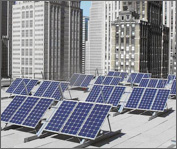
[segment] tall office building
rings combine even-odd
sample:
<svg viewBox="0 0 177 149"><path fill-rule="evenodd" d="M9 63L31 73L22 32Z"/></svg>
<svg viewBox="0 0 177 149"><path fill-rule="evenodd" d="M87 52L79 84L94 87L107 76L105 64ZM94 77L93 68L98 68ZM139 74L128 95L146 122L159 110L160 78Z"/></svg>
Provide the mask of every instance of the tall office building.
<svg viewBox="0 0 177 149"><path fill-rule="evenodd" d="M86 59L85 55L86 47L86 43L88 40L88 27L89 17L87 16L83 16L82 31L82 73L85 73L85 59Z"/></svg>
<svg viewBox="0 0 177 149"><path fill-rule="evenodd" d="M15 2L6 1L2 1L2 17L1 15L2 21L1 19L2 24L1 28L2 32L2 54L0 59L2 60L1 76L2 78L6 78L11 77L12 71L12 66L11 68L12 63L11 59L12 53L12 46L11 48L12 40L12 6L14 3Z"/></svg>
<svg viewBox="0 0 177 149"><path fill-rule="evenodd" d="M82 30L79 29L82 28L82 11L80 8L80 2L76 2L74 1L70 2L60 1L61 2L53 1L49 2L41 1L29 1L25 2L21 1L13 6L13 14L12 39L13 37L12 46L13 55L12 57L13 65L12 63L13 77L20 77L22 76L30 78L41 78L57 80L63 79L68 80L72 74L77 72L81 72L82 68L81 64L82 58Z"/></svg>
<svg viewBox="0 0 177 149"><path fill-rule="evenodd" d="M163 24L167 26L168 28L169 26L169 48L170 52L169 59L169 73L172 74L176 74L176 1L163 1Z"/></svg>

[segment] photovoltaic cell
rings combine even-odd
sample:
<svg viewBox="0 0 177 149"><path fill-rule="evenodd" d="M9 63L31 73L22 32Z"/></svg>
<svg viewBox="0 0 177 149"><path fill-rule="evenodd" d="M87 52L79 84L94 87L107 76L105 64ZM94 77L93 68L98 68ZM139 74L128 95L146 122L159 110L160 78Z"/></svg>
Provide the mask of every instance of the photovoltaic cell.
<svg viewBox="0 0 177 149"><path fill-rule="evenodd" d="M121 77L121 82L125 79L128 74L129 73L124 72L120 72L122 73L118 76Z"/></svg>
<svg viewBox="0 0 177 149"><path fill-rule="evenodd" d="M79 74L73 74L69 82L71 83L68 85L72 86L73 86L73 85L79 77L81 75Z"/></svg>
<svg viewBox="0 0 177 149"><path fill-rule="evenodd" d="M35 96L39 96L39 97L43 95L45 91L51 83L51 81L43 81L42 83L34 95Z"/></svg>
<svg viewBox="0 0 177 149"><path fill-rule="evenodd" d="M160 80L159 80L157 85L156 88L165 88L166 84L167 84L167 80L162 79Z"/></svg>
<svg viewBox="0 0 177 149"><path fill-rule="evenodd" d="M92 111L91 112L83 126L80 131L78 135L79 137L88 138L94 140L96 137L100 129L100 128L108 114L111 108L111 106L109 105L102 105L96 104Z"/></svg>
<svg viewBox="0 0 177 149"><path fill-rule="evenodd" d="M93 78L95 76L91 75L87 75L84 81L82 82L81 87L87 87Z"/></svg>
<svg viewBox="0 0 177 149"><path fill-rule="evenodd" d="M166 83L170 83L170 81L175 79L176 77L177 76L170 74L172 75L168 75L168 82Z"/></svg>
<svg viewBox="0 0 177 149"><path fill-rule="evenodd" d="M3 112L1 115L1 121L3 121L8 122L14 114L15 112L20 106L26 98L26 96L15 96L12 101Z"/></svg>
<svg viewBox="0 0 177 149"><path fill-rule="evenodd" d="M153 100L155 97L157 90L158 89L153 89L147 88L144 93L140 103L138 107L138 109L149 110L150 110Z"/></svg>
<svg viewBox="0 0 177 149"><path fill-rule="evenodd" d="M104 87L101 85L94 85L86 100L88 102L95 102L99 95L101 91L101 89Z"/></svg>
<svg viewBox="0 0 177 149"><path fill-rule="evenodd" d="M113 76L115 72L113 71L109 71L107 75L108 76Z"/></svg>
<svg viewBox="0 0 177 149"><path fill-rule="evenodd" d="M114 77L111 82L110 85L118 85L121 80L122 79L118 77Z"/></svg>
<svg viewBox="0 0 177 149"><path fill-rule="evenodd" d="M80 86L86 77L86 75L80 75L78 79L76 81L73 86Z"/></svg>
<svg viewBox="0 0 177 149"><path fill-rule="evenodd" d="M134 108L132 109L137 108L139 102L141 98L144 91L144 88L134 88L128 100L128 102L127 102L125 107L128 108Z"/></svg>
<svg viewBox="0 0 177 149"><path fill-rule="evenodd" d="M148 82L148 87L150 87L155 88L158 82L158 79L150 79L149 84Z"/></svg>
<svg viewBox="0 0 177 149"><path fill-rule="evenodd" d="M134 81L134 83L140 83L144 75L145 74L139 73L138 73Z"/></svg>
<svg viewBox="0 0 177 149"><path fill-rule="evenodd" d="M116 86L114 89L114 90L111 95L109 99L108 104L111 104L115 107L117 107L120 100L124 92L126 87Z"/></svg>
<svg viewBox="0 0 177 149"><path fill-rule="evenodd" d="M128 82L133 83L137 75L137 73L131 73L127 81Z"/></svg>
<svg viewBox="0 0 177 149"><path fill-rule="evenodd" d="M30 92L36 84L37 84L38 80L30 80L30 81L27 85L26 87L28 92L29 94ZM21 95L27 95L26 91L25 87L21 93Z"/></svg>
<svg viewBox="0 0 177 149"><path fill-rule="evenodd" d="M148 84L150 79L142 79L139 85L139 87L147 87Z"/></svg>
<svg viewBox="0 0 177 149"><path fill-rule="evenodd" d="M69 82L60 82L61 87L63 92L68 88Z"/></svg>
<svg viewBox="0 0 177 149"><path fill-rule="evenodd" d="M176 80L174 80L172 85L170 94L172 95L176 95Z"/></svg>
<svg viewBox="0 0 177 149"><path fill-rule="evenodd" d="M103 76L99 76L95 82L94 84L102 84L104 80L105 77Z"/></svg>
<svg viewBox="0 0 177 149"><path fill-rule="evenodd" d="M37 104L27 117L25 120L22 125L23 125L35 128L39 122L41 118L46 111L49 107L53 101L53 99L41 98Z"/></svg>
<svg viewBox="0 0 177 149"><path fill-rule="evenodd" d="M45 129L46 130L55 132L59 132L60 130L63 126L65 122L73 110L77 103L78 102L70 101L63 101L57 110L54 115L49 122Z"/></svg>
<svg viewBox="0 0 177 149"><path fill-rule="evenodd" d="M113 76L118 77L120 74L120 72L115 72Z"/></svg>
<svg viewBox="0 0 177 149"><path fill-rule="evenodd" d="M114 88L114 86L104 86L102 90L102 92L100 92L100 94L96 102L99 103L104 103L105 100L105 103L108 101L109 97L111 94Z"/></svg>
<svg viewBox="0 0 177 149"><path fill-rule="evenodd" d="M20 124L22 123L33 107L38 101L40 99L36 97L28 97L25 101L17 111L10 121L11 123Z"/></svg>
<svg viewBox="0 0 177 149"><path fill-rule="evenodd" d="M56 89L57 88L58 88L60 82L52 82L42 96L45 97L51 97L54 92Z"/></svg>
<svg viewBox="0 0 177 149"><path fill-rule="evenodd" d="M145 73L143 77L144 78L151 78L151 74L149 73Z"/></svg>
<svg viewBox="0 0 177 149"><path fill-rule="evenodd" d="M72 135L76 135L80 128L87 116L93 106L93 104L89 103L79 103L74 110L74 111L68 120L65 124L62 130L61 129L61 133L69 134Z"/></svg>
<svg viewBox="0 0 177 149"><path fill-rule="evenodd" d="M8 93L12 93L20 83L22 80L21 78L16 78L18 79L15 79L13 83L11 85L6 91Z"/></svg>
<svg viewBox="0 0 177 149"><path fill-rule="evenodd" d="M159 89L156 97L152 106L151 110L156 111L164 111L167 100L170 92L170 90L163 89Z"/></svg>
<svg viewBox="0 0 177 149"><path fill-rule="evenodd" d="M113 79L113 77L106 77L103 82L104 85L109 85Z"/></svg>
<svg viewBox="0 0 177 149"><path fill-rule="evenodd" d="M24 88L25 90L25 86L24 83L27 85L30 80L31 79L23 79L21 82L13 92L13 94L20 94L21 93Z"/></svg>

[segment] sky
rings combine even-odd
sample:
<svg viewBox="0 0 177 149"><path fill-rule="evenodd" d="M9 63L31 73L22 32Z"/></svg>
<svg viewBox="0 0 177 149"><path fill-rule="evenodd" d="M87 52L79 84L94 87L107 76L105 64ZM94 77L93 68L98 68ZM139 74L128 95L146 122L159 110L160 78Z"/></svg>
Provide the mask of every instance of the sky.
<svg viewBox="0 0 177 149"><path fill-rule="evenodd" d="M89 16L89 15L90 11L89 13L91 5L91 1L81 1L81 9L83 9L83 16Z"/></svg>

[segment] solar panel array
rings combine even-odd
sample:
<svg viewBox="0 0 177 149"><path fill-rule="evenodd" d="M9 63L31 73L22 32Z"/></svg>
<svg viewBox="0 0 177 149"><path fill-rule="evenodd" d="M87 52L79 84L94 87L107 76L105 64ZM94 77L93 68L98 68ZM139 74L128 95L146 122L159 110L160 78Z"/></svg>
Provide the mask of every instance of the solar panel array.
<svg viewBox="0 0 177 149"><path fill-rule="evenodd" d="M139 85L139 87L147 87L150 80L151 79L142 79Z"/></svg>
<svg viewBox="0 0 177 149"><path fill-rule="evenodd" d="M86 99L87 102L105 103L109 103L113 105L115 107L117 107L121 98L124 93L126 87L122 86L116 86L104 85L106 86L102 85L94 85L91 91Z"/></svg>
<svg viewBox="0 0 177 149"><path fill-rule="evenodd" d="M110 71L109 71L107 75L108 76L112 76L121 78L120 81L121 82L127 77L128 73L126 72Z"/></svg>
<svg viewBox="0 0 177 149"><path fill-rule="evenodd" d="M127 82L132 83L134 83L139 84L143 78L150 78L151 74L147 73L131 73L127 81Z"/></svg>
<svg viewBox="0 0 177 149"><path fill-rule="evenodd" d="M4 111L1 116L1 121L3 121L19 125L35 128L39 122L41 118L45 112L53 102L53 99L45 98L32 97L20 96L15 96L11 103L8 106Z"/></svg>
<svg viewBox="0 0 177 149"><path fill-rule="evenodd" d="M43 81L39 88L38 89L35 93L34 96L43 97L49 97L57 99L55 100L60 100L62 98L62 94L59 87L61 87L62 92L63 92L68 88L69 82L65 82L51 81Z"/></svg>
<svg viewBox="0 0 177 149"><path fill-rule="evenodd" d="M91 81L94 77L93 75L89 75L74 73L76 74L73 74L69 82L71 83L69 84L70 86L83 87L88 87L88 85L89 85Z"/></svg>
<svg viewBox="0 0 177 149"><path fill-rule="evenodd" d="M109 85L118 85L122 78L119 77L109 76L104 77L106 76L99 76L95 82L94 84L98 84Z"/></svg>
<svg viewBox="0 0 177 149"><path fill-rule="evenodd" d="M171 91L166 89L148 88L142 88L136 87L138 88L134 88L129 98L127 104L126 102L125 108L132 109L148 110L151 111L164 111L165 106L170 92Z"/></svg>
<svg viewBox="0 0 177 149"><path fill-rule="evenodd" d="M11 85L7 90L6 92L9 93L23 95L28 95L36 84L37 84L38 80L28 79L17 78Z"/></svg>
<svg viewBox="0 0 177 149"><path fill-rule="evenodd" d="M62 101L62 102L59 107L55 110L54 115L47 121L49 121L45 128L46 131L73 136L94 140L98 133L100 129L100 128L108 114L111 108L111 105L99 104L88 103L71 101Z"/></svg>
<svg viewBox="0 0 177 149"><path fill-rule="evenodd" d="M172 95L176 95L176 80L174 80L171 87L171 91L170 94Z"/></svg>
<svg viewBox="0 0 177 149"><path fill-rule="evenodd" d="M168 82L166 83L169 83L175 79L176 79L176 76L172 74L168 75L168 76L167 80L168 78Z"/></svg>

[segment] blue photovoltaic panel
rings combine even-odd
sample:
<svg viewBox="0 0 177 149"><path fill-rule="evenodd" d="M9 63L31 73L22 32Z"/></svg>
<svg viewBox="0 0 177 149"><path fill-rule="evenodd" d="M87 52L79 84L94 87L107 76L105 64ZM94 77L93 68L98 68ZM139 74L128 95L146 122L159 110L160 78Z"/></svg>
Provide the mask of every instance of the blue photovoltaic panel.
<svg viewBox="0 0 177 149"><path fill-rule="evenodd" d="M94 85L86 100L88 102L95 102L99 95L101 91L101 89L104 87L101 85Z"/></svg>
<svg viewBox="0 0 177 149"><path fill-rule="evenodd" d="M159 89L156 97L152 106L151 110L154 111L164 111L167 100L170 92L170 90L163 89Z"/></svg>
<svg viewBox="0 0 177 149"><path fill-rule="evenodd" d="M170 81L175 79L176 77L177 76L170 74L172 75L168 75L168 82L166 83L170 83Z"/></svg>
<svg viewBox="0 0 177 149"><path fill-rule="evenodd" d="M137 75L137 73L131 73L127 81L128 82L133 83Z"/></svg>
<svg viewBox="0 0 177 149"><path fill-rule="evenodd" d="M26 87L28 92L29 94L30 92L36 84L37 84L38 80L30 80L30 81L27 85ZM27 95L26 91L25 87L21 93L21 95Z"/></svg>
<svg viewBox="0 0 177 149"><path fill-rule="evenodd" d="M60 82L52 82L42 96L45 97L51 97L54 92L59 86Z"/></svg>
<svg viewBox="0 0 177 149"><path fill-rule="evenodd" d="M108 104L111 104L115 107L117 107L120 100L124 92L126 87L116 86L114 89L114 90L109 99Z"/></svg>
<svg viewBox="0 0 177 149"><path fill-rule="evenodd" d="M166 84L167 84L167 80L161 79L163 80L159 80L157 85L156 88L165 88Z"/></svg>
<svg viewBox="0 0 177 149"><path fill-rule="evenodd" d="M145 74L139 73L138 73L134 81L134 83L140 83L144 75Z"/></svg>
<svg viewBox="0 0 177 149"><path fill-rule="evenodd" d="M61 87L63 92L68 88L69 82L60 82Z"/></svg>
<svg viewBox="0 0 177 149"><path fill-rule="evenodd" d="M15 96L12 101L7 107L1 115L1 121L3 121L8 122L11 118L15 112L20 106L24 100L25 100L26 96Z"/></svg>
<svg viewBox="0 0 177 149"><path fill-rule="evenodd" d="M153 89L147 88L144 93L140 103L138 107L140 109L146 110L150 110L153 100L155 97L157 90L158 89Z"/></svg>
<svg viewBox="0 0 177 149"><path fill-rule="evenodd" d="M40 96L38 97L42 96L45 91L48 87L50 85L51 81L43 81L42 83L34 95L35 96Z"/></svg>
<svg viewBox="0 0 177 149"><path fill-rule="evenodd" d="M87 87L93 78L95 76L91 75L87 75L84 81L82 82L81 87Z"/></svg>
<svg viewBox="0 0 177 149"><path fill-rule="evenodd" d="M27 115L38 101L40 99L36 97L28 97L25 101L17 111L10 121L11 123L20 124L23 122Z"/></svg>
<svg viewBox="0 0 177 149"><path fill-rule="evenodd" d="M80 75L78 79L76 81L73 86L80 86L86 77L86 75Z"/></svg>
<svg viewBox="0 0 177 149"><path fill-rule="evenodd" d="M46 127L45 130L57 132L59 132L59 131L62 127L65 122L73 110L75 106L77 103L78 102L70 101L63 101L57 110L54 115L49 122Z"/></svg>
<svg viewBox="0 0 177 149"><path fill-rule="evenodd" d="M93 104L89 103L79 103L74 110L74 111L68 120L65 124L62 130L61 129L61 133L69 134L72 135L76 135L82 125L88 114L93 106Z"/></svg>
<svg viewBox="0 0 177 149"><path fill-rule="evenodd" d="M100 94L96 102L99 103L104 103L105 102L106 103L108 101L109 97L111 94L114 88L114 86L104 86L102 90L102 92L100 92Z"/></svg>
<svg viewBox="0 0 177 149"><path fill-rule="evenodd" d="M174 80L172 86L171 85L171 90L170 94L172 95L176 95L176 80Z"/></svg>
<svg viewBox="0 0 177 149"><path fill-rule="evenodd" d="M23 125L35 128L39 122L41 118L46 111L49 107L53 101L53 99L41 98L37 104L34 108L30 113L23 123L22 125Z"/></svg>
<svg viewBox="0 0 177 149"><path fill-rule="evenodd" d="M71 83L69 85L71 86L75 83L78 78L79 78L80 74L73 74L69 82Z"/></svg>
<svg viewBox="0 0 177 149"><path fill-rule="evenodd" d="M150 79L142 79L139 85L139 87L147 87L148 84Z"/></svg>
<svg viewBox="0 0 177 149"><path fill-rule="evenodd" d="M113 71L109 71L107 75L108 76L113 76L115 72Z"/></svg>
<svg viewBox="0 0 177 149"><path fill-rule="evenodd" d="M152 87L155 88L158 82L158 79L150 79L149 84L148 82L148 87Z"/></svg>
<svg viewBox="0 0 177 149"><path fill-rule="evenodd" d="M109 85L111 82L113 78L114 77L106 77L103 82L104 85Z"/></svg>
<svg viewBox="0 0 177 149"><path fill-rule="evenodd" d="M111 108L111 106L109 105L102 105L96 104L92 111L91 112L83 126L78 134L79 137L88 138L93 140L94 139L95 139L100 129Z"/></svg>
<svg viewBox="0 0 177 149"><path fill-rule="evenodd" d="M132 109L137 108L139 102L141 98L144 91L144 88L134 88L128 100L128 102L127 102L125 107L130 108L134 108Z"/></svg>
<svg viewBox="0 0 177 149"><path fill-rule="evenodd" d="M151 78L151 74L149 73L145 73L143 77L144 78Z"/></svg>
<svg viewBox="0 0 177 149"><path fill-rule="evenodd" d="M95 82L94 84L102 84L104 80L105 77L103 76L99 76Z"/></svg>
<svg viewBox="0 0 177 149"><path fill-rule="evenodd" d="M120 74L120 72L115 72L113 76L118 77Z"/></svg>
<svg viewBox="0 0 177 149"><path fill-rule="evenodd" d="M122 79L118 77L114 77L111 82L110 85L118 85L121 80Z"/></svg>
<svg viewBox="0 0 177 149"><path fill-rule="evenodd" d="M118 76L121 77L121 82L124 80L128 73L124 72L120 72L122 73Z"/></svg>
<svg viewBox="0 0 177 149"><path fill-rule="evenodd" d="M20 94L21 93L24 88L25 90L25 87L24 82L26 85L27 87L27 85L30 80L31 79L23 79L21 82L13 92L13 94Z"/></svg>
<svg viewBox="0 0 177 149"><path fill-rule="evenodd" d="M10 87L5 91L8 93L12 93L20 83L22 80L21 78L16 78L18 79L14 80Z"/></svg>

